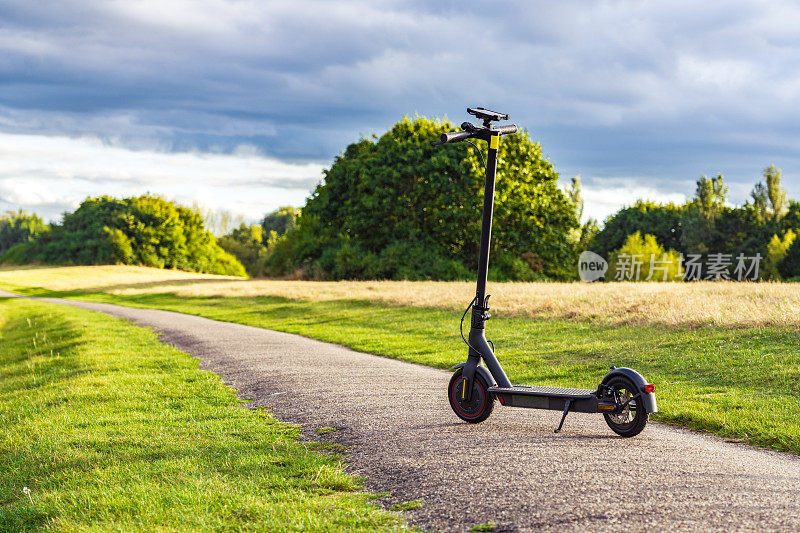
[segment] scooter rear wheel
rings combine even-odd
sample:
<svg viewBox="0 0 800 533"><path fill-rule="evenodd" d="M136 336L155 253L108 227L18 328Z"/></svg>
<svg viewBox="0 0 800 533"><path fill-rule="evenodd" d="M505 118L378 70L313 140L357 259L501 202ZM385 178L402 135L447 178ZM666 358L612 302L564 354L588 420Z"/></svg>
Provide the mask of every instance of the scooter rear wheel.
<svg viewBox="0 0 800 533"><path fill-rule="evenodd" d="M476 374L473 380L472 393L468 401L464 387L466 380L463 376L462 369L458 369L451 378L448 388L448 396L451 407L457 416L463 420L470 423L478 423L484 421L491 414L494 404L494 395L488 391L488 386L480 375Z"/></svg>
<svg viewBox="0 0 800 533"><path fill-rule="evenodd" d="M639 434L643 430L647 423L649 415L642 404L633 399L639 393L636 386L628 379L620 376L612 378L607 384L612 387L617 391L619 401L624 404L628 402L625 408L620 413L604 413L604 417L608 425L614 432L623 437L632 437Z"/></svg>

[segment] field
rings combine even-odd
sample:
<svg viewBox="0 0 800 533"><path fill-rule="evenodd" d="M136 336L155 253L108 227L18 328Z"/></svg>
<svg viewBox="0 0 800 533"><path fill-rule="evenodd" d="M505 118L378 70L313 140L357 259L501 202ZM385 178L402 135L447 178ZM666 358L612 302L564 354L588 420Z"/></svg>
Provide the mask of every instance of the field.
<svg viewBox="0 0 800 533"><path fill-rule="evenodd" d="M403 529L399 516L374 506L370 496L359 492L359 481L343 472L340 456L320 453L314 444L298 441L299 429L276 421L266 410L247 410L217 376L199 369L197 359L160 343L152 331L97 313L62 306L15 299L0 299L0 502L0 531L206 531L210 530L273 531L297 530L332 531Z"/></svg>
<svg viewBox="0 0 800 533"><path fill-rule="evenodd" d="M800 453L800 355L797 351L800 296L797 285L713 283L683 284L491 284L494 316L487 330L512 381L593 387L610 365L635 367L656 384L660 410L657 419L777 449ZM473 294L469 283L355 282L335 283L245 280L153 271L128 267L69 267L0 271L0 287L26 294L63 296L128 305L169 309L224 320L297 333L389 357L445 368L463 360L465 351L458 334L458 317Z"/></svg>
<svg viewBox="0 0 800 533"><path fill-rule="evenodd" d="M612 325L660 325L691 328L709 326L741 328L771 326L800 328L800 284L772 283L732 283L698 282L694 283L616 283L594 284L564 283L489 283L490 305L499 316L544 319L562 319ZM181 297L244 297L273 296L296 300L330 301L343 300L364 300L394 306L426 307L449 310L463 310L474 295L474 282L426 282L386 281L326 282L257 280L124 266L0 269L0 283L21 287L39 287L58 292L104 293L123 296L168 293Z"/></svg>

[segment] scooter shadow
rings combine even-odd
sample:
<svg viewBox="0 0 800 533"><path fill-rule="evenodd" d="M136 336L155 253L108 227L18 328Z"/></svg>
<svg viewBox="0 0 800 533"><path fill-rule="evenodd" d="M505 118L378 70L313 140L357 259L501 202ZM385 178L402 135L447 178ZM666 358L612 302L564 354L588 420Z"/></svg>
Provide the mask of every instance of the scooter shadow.
<svg viewBox="0 0 800 533"><path fill-rule="evenodd" d="M554 438L568 438L574 440L597 440L616 439L620 439L625 440L624 438L618 435L598 434L589 435L585 434L576 434L562 433L564 434L553 435Z"/></svg>
<svg viewBox="0 0 800 533"><path fill-rule="evenodd" d="M575 440L586 441L616 439L624 439L617 435L595 433L589 434L586 433L580 434L563 431L557 434L550 430L550 433L543 433L539 430L528 427L514 426L505 426L501 428L486 428L495 430L499 429L503 432L509 432L518 435L523 433L527 433L533 438L540 440ZM443 428L462 428L468 432L474 430L486 433L485 429L461 422L456 421L454 422L445 422L439 423L421 424L409 427L409 429L419 430Z"/></svg>

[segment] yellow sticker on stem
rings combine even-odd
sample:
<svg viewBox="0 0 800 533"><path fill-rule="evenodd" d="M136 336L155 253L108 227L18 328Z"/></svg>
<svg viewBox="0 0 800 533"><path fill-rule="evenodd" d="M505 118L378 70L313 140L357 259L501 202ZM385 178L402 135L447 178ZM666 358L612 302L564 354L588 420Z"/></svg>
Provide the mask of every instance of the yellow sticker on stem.
<svg viewBox="0 0 800 533"><path fill-rule="evenodd" d="M498 149L499 145L499 135L493 135L490 137L490 141L489 145L490 149Z"/></svg>

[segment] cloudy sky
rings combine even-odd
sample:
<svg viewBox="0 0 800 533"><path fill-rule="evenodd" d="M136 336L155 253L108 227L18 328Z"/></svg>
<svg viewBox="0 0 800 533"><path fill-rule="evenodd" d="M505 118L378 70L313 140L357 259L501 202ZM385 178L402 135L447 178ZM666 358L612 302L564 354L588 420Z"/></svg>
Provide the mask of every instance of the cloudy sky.
<svg viewBox="0 0 800 533"><path fill-rule="evenodd" d="M194 200L213 209L226 209L252 220L281 205L301 205L335 155L362 135L379 134L404 115L446 116L462 122L465 106L482 106L511 113L514 122L530 130L565 180L579 173L585 185L586 215L601 218L640 197L661 201L681 201L692 193L699 175L724 173L733 203L744 202L765 165L782 167L785 187L795 199L800 195L800 8L793 2L770 1L714 2L613 1L507 2L252 1L248 0L0 1L0 209L21 207L55 221L89 194L133 195L151 191L190 205Z"/></svg>

